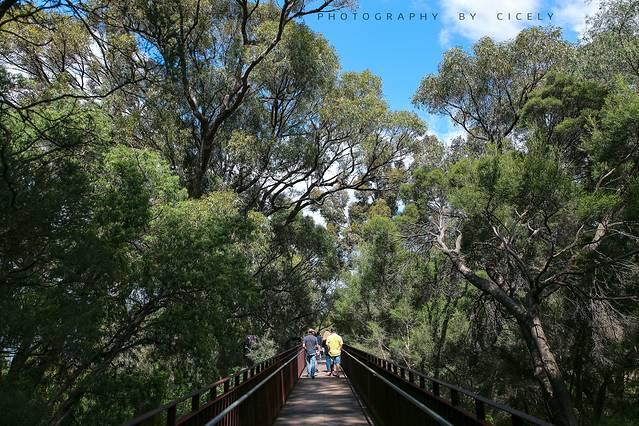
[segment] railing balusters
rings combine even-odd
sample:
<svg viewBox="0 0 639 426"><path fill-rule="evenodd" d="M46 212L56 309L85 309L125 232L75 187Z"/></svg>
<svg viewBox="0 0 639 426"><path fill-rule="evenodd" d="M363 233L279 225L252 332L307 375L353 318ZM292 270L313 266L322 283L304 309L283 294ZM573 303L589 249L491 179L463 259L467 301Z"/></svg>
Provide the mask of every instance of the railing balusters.
<svg viewBox="0 0 639 426"><path fill-rule="evenodd" d="M176 424L177 416L177 409L176 405L173 405L168 408L167 412L166 425L169 426L173 426Z"/></svg>
<svg viewBox="0 0 639 426"><path fill-rule="evenodd" d="M214 400L217 396L217 386L213 386L209 391L209 393L208 400L210 401Z"/></svg>
<svg viewBox="0 0 639 426"><path fill-rule="evenodd" d="M200 395L199 393L194 395L191 398L191 411L193 412L198 410L200 406Z"/></svg>
<svg viewBox="0 0 639 426"><path fill-rule="evenodd" d="M452 405L456 407L460 405L459 395L458 391L456 389L450 388L450 394Z"/></svg>
<svg viewBox="0 0 639 426"><path fill-rule="evenodd" d="M368 366L376 368L381 377L392 378L389 374L399 376L405 380L407 370L409 383L416 385L419 379L419 388L424 390L426 400L431 400L434 394L437 398L435 405L442 404L447 404L451 410L468 414L466 405L462 405L462 398L470 398L474 406L474 415L471 419L467 418L458 424L474 424L473 420L482 424L486 421L486 413L487 407L509 415L514 426L524 425L539 426L551 426L550 424L542 420L488 399L459 387L428 376L404 366L399 365L379 357L372 356L366 352L344 345L346 351L351 353L352 357L368 363ZM367 391L373 398L380 398L377 403L384 406L384 413L391 416L389 420L391 423L402 421L406 413L398 411L398 401L391 402L387 397L388 393L377 388L371 387L371 378L367 378L365 382ZM354 381L357 376L346 371L350 378ZM442 392L449 397L448 401L442 400ZM426 392L427 387L432 392ZM405 388L414 390L416 388ZM355 365L353 362L348 365ZM444 411L449 413L453 411Z"/></svg>
<svg viewBox="0 0 639 426"><path fill-rule="evenodd" d="M482 400L475 399L475 413L477 418L481 420L485 420L485 406Z"/></svg>

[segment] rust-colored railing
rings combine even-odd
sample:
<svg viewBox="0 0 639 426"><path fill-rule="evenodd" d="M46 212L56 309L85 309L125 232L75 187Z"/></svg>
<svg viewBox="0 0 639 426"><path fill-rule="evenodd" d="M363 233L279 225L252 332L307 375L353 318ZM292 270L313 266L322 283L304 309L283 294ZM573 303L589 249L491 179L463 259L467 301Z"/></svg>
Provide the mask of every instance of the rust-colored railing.
<svg viewBox="0 0 639 426"><path fill-rule="evenodd" d="M428 376L422 373L372 355L344 344L342 364L356 391L365 404L376 425L444 425L448 424L459 425L489 425L487 414L492 414L494 418L509 419L513 426L527 425L542 426L552 426L551 424L522 412L496 402L454 385Z"/></svg>
<svg viewBox="0 0 639 426"><path fill-rule="evenodd" d="M127 422L124 426L168 425L193 426L212 425L235 426L269 425L274 421L305 368L304 350L299 346L281 353L268 360L234 374L164 405ZM179 411L185 406L184 413Z"/></svg>

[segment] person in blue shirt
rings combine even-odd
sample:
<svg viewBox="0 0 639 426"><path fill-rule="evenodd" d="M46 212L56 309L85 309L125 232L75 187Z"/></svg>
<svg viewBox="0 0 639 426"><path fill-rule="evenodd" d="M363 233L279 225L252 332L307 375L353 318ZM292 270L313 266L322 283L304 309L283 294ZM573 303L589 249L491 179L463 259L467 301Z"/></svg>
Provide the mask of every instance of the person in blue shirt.
<svg viewBox="0 0 639 426"><path fill-rule="evenodd" d="M303 339L302 344L305 350L306 354L306 365L308 377L315 378L316 362L316 353L319 349L319 345L317 339L315 335L315 329L309 328L307 335Z"/></svg>

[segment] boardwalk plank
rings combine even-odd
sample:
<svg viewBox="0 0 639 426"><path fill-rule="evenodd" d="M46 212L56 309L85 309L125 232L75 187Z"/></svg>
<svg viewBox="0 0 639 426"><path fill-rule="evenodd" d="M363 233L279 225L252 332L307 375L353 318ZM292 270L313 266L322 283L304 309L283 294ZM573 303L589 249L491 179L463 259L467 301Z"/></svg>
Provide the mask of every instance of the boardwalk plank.
<svg viewBox="0 0 639 426"><path fill-rule="evenodd" d="M320 370L314 379L303 377L294 388L287 402L276 421L274 426L307 425L359 425L366 426L370 424L363 412L352 390L346 377L335 378L325 375L323 361L319 364Z"/></svg>

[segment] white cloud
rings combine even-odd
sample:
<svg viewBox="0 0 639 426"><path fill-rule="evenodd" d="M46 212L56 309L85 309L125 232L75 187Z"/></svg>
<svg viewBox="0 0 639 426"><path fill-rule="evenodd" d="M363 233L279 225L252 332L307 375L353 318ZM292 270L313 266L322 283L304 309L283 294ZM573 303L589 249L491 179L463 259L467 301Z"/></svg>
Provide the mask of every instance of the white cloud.
<svg viewBox="0 0 639 426"><path fill-rule="evenodd" d="M600 4L600 0L566 0L553 9L555 24L566 30L574 31L580 39L583 38L586 28L586 21L587 17L592 17L599 10Z"/></svg>
<svg viewBox="0 0 639 426"><path fill-rule="evenodd" d="M440 0L441 18L445 28L440 35L440 43L447 47L453 34L458 34L471 41L475 41L484 36L489 36L496 40L503 41L515 37L517 33L526 27L536 25L547 25L551 22L546 14L550 11L542 9L541 0L481 0ZM532 13L534 20L526 20L506 19L509 13L513 15L520 12L525 14ZM497 18L497 13L502 13L503 21ZM459 13L464 13L465 19L460 19ZM542 20L537 20L537 14L541 14ZM470 13L475 14L474 19L470 18Z"/></svg>
<svg viewBox="0 0 639 426"><path fill-rule="evenodd" d="M448 116L436 114L427 114L425 118L428 125L428 135L434 135L448 147L453 139L458 136L466 136L467 134L463 128L452 121Z"/></svg>
<svg viewBox="0 0 639 426"><path fill-rule="evenodd" d="M455 125L451 125L448 131L441 133L435 133L439 140L443 142L446 146L450 146L453 139L459 136L463 136L463 137L467 136L467 132L460 127Z"/></svg>
<svg viewBox="0 0 639 426"><path fill-rule="evenodd" d="M450 30L446 29L441 30L439 34L439 42L441 46L445 46L446 47L450 46L451 42L451 35L452 37Z"/></svg>

